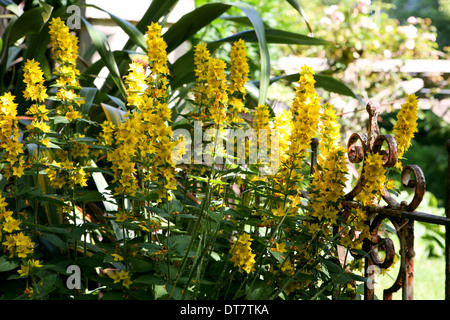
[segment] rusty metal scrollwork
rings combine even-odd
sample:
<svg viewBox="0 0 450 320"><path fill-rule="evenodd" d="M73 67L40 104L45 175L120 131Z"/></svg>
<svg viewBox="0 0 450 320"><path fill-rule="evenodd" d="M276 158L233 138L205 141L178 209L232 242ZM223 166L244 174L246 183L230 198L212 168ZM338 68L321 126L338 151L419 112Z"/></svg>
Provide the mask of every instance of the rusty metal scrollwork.
<svg viewBox="0 0 450 320"><path fill-rule="evenodd" d="M400 242L401 265L398 277L392 286L385 290L384 299L392 299L392 293L403 287L403 298L412 299L413 260L414 250L413 220L402 217L387 216L382 214L378 214L371 208L366 208L371 215L367 222L370 228L371 238L364 241L363 249L366 253L366 276L368 276L367 270L369 265L374 265L380 268L389 268L394 261L396 251L392 239L379 236L379 229L384 220L389 219L396 229ZM368 135L364 133L355 133L350 136L347 146L348 158L351 163L362 163L361 173L353 189L345 195L345 200L348 202L353 200L357 194L361 192L365 183L364 174L365 166L364 159L368 153L377 153L383 155L383 167L395 167L398 162L398 150L395 138L390 135L380 135L377 118L380 112L380 105L375 102L369 102L366 108L369 114ZM417 165L407 165L402 169L401 180L403 187L414 189L414 196L410 203L404 201L399 204L384 186L382 198L388 204L384 207L401 211L413 212L418 207L422 200L425 192L425 179L422 170ZM365 299L374 299L374 291L365 285ZM383 260L379 255L380 250L385 252ZM354 258L362 258L359 254Z"/></svg>

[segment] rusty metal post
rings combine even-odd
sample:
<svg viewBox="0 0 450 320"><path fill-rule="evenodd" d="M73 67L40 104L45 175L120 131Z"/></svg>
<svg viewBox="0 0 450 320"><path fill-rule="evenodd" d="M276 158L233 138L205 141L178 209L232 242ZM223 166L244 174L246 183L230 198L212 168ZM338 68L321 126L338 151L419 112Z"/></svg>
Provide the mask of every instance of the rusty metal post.
<svg viewBox="0 0 450 320"><path fill-rule="evenodd" d="M413 295L414 265L414 258L415 254L414 249L414 220L407 220L406 224L403 229L403 232L401 232L401 237L403 237L403 241L404 245L401 247L400 251L402 262L401 270L399 271L403 273L402 292L402 300L413 300Z"/></svg>
<svg viewBox="0 0 450 320"><path fill-rule="evenodd" d="M446 258L445 259L445 299L450 301L450 225L446 225L446 237L445 254ZM446 196L446 202L445 207L446 217L450 219L450 138L446 144L448 155L447 177Z"/></svg>
<svg viewBox="0 0 450 320"><path fill-rule="evenodd" d="M310 172L311 176L313 175L316 169L317 163L317 156L318 152L319 140L318 138L312 138L311 141L311 147L312 151L311 160L311 170Z"/></svg>

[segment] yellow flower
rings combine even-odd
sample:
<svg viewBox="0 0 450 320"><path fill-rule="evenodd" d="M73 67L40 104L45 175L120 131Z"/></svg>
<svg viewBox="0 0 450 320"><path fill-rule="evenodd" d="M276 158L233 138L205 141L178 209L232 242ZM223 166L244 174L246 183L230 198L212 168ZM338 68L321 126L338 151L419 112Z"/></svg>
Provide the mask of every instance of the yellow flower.
<svg viewBox="0 0 450 320"><path fill-rule="evenodd" d="M361 178L364 179L365 182L363 186L362 191L355 196L355 200L361 201L362 204L366 206L372 204L375 198L380 198L383 194L383 186L386 182L386 171L383 166L383 156L380 154L376 154L370 153L366 156L364 167L364 171Z"/></svg>
<svg viewBox="0 0 450 320"><path fill-rule="evenodd" d="M24 77L23 81L25 82L26 86L24 93L24 98L27 100L39 101L42 102L48 97L47 93L47 89L45 88L44 83L43 72L39 66L39 62L35 61L34 59L30 60L28 59L23 68L24 73Z"/></svg>
<svg viewBox="0 0 450 320"><path fill-rule="evenodd" d="M157 23L151 23L146 33L146 37L147 51L149 59L149 66L152 72L152 74L156 75L158 74L167 75L169 72L167 65L168 58L166 50L167 45L163 38L161 34L162 27Z"/></svg>
<svg viewBox="0 0 450 320"><path fill-rule="evenodd" d="M285 249L286 243L276 243L276 248L271 248L271 250L275 252L278 252L283 253L288 251Z"/></svg>
<svg viewBox="0 0 450 320"><path fill-rule="evenodd" d="M234 42L230 53L231 59L230 73L229 77L230 81L229 89L230 95L237 91L244 94L247 92L244 86L248 81L249 67L247 60L246 53L246 48L244 40L240 39L236 42Z"/></svg>
<svg viewBox="0 0 450 320"><path fill-rule="evenodd" d="M122 261L124 258L118 254L114 253L111 254L111 255L114 259L114 261Z"/></svg>
<svg viewBox="0 0 450 320"><path fill-rule="evenodd" d="M313 138L316 132L319 121L319 113L321 106L319 102L319 98L316 93L314 87L315 82L314 77L314 73L311 68L304 65L301 70L297 88L296 89L295 97L290 109L292 113L292 120L293 124L290 136L290 144L287 152L294 168L300 168L303 159L305 155L305 150L310 148L311 139Z"/></svg>
<svg viewBox="0 0 450 320"><path fill-rule="evenodd" d="M258 134L261 128L262 129L268 130L269 128L269 122L270 114L269 107L266 105L259 105L255 108L255 112L253 118L253 127Z"/></svg>
<svg viewBox="0 0 450 320"><path fill-rule="evenodd" d="M249 234L245 233L238 237L238 241L234 241L231 247L230 252L233 256L230 260L234 262L234 266L239 266L239 269L245 271L249 273L253 270L253 266L255 262L254 258L256 255L252 253L251 244L252 239Z"/></svg>
<svg viewBox="0 0 450 320"><path fill-rule="evenodd" d="M70 178L70 182L74 184L75 185L77 184L81 186L82 187L87 186L87 175L83 168L79 168L75 170L74 170L71 175Z"/></svg>
<svg viewBox="0 0 450 320"><path fill-rule="evenodd" d="M111 275L109 275L114 281L114 283L119 283L121 280L123 285L124 286L128 288L129 288L129 285L132 284L129 274L130 273L123 270L119 270L121 271L115 272Z"/></svg>
<svg viewBox="0 0 450 320"><path fill-rule="evenodd" d="M78 38L74 35L70 33L70 31L63 21L59 18L53 18L49 24L49 28L51 51L55 60L59 62L54 73L57 77L56 83L57 89L56 98L64 104L57 107L57 112L65 117L70 121L77 119L82 117L81 113L73 107L79 107L85 102L75 90L75 88L81 88L78 79L80 72L76 66L78 55Z"/></svg>
<svg viewBox="0 0 450 320"><path fill-rule="evenodd" d="M7 218L5 222L3 222L3 230L6 232L11 233L16 230L20 230L19 224L20 226L21 221L13 218Z"/></svg>
<svg viewBox="0 0 450 320"><path fill-rule="evenodd" d="M414 136L414 133L417 132L417 115L418 103L417 96L413 94L407 96L406 102L401 105L401 108L397 115L397 120L394 126L393 131L395 135L395 139L397 143L398 149L398 159L401 160L404 155L411 145L411 140ZM397 164L397 168L401 168L401 163L400 160Z"/></svg>
<svg viewBox="0 0 450 320"><path fill-rule="evenodd" d="M28 276L28 275L30 271L30 266L28 265L23 265L23 263L20 267L20 270L16 271L20 274L20 277L23 277Z"/></svg>
<svg viewBox="0 0 450 320"><path fill-rule="evenodd" d="M21 134L18 126L17 109L17 105L14 101L14 97L9 92L0 97L0 147L4 149L3 151L2 160L9 163L8 164L3 172L7 179L14 176L19 177L23 174L23 168L19 168L25 163L24 157L20 155L24 153L22 144L18 141Z"/></svg>
<svg viewBox="0 0 450 320"><path fill-rule="evenodd" d="M78 56L78 40L76 36L70 34L70 30L61 19L58 17L52 19L49 24L49 32L51 40L52 49L51 50L54 55L56 59L73 63L75 63Z"/></svg>
<svg viewBox="0 0 450 320"><path fill-rule="evenodd" d="M198 43L194 48L194 64L196 68L194 69L195 73L196 79L199 82L206 80L207 65L209 60L211 59L211 55L207 47L206 43Z"/></svg>

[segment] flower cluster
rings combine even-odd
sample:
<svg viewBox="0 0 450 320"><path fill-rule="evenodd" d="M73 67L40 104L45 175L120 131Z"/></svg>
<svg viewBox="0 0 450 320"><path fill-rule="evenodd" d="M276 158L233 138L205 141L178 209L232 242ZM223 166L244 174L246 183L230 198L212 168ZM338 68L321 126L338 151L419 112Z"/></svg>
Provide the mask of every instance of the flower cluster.
<svg viewBox="0 0 450 320"><path fill-rule="evenodd" d="M49 24L50 41L53 58L57 63L54 73L57 90L55 98L58 102L55 109L56 115L63 117L62 126L59 130L64 131L62 147L55 152L56 158L50 159L51 163L45 169L50 186L57 189L72 188L77 185L81 187L87 186L87 180L90 176L83 168L86 164L87 158L94 154L90 154L90 146L85 142L77 142L78 139L82 140L85 136L74 129L74 121L84 118L79 107L84 103L84 99L80 96L79 91L81 88L79 82L80 71L77 69L78 47L78 38L74 35L70 33L69 29L59 17L53 18Z"/></svg>
<svg viewBox="0 0 450 320"><path fill-rule="evenodd" d="M130 278L129 273L129 272L122 270L115 272L108 276L114 280L114 283L118 283L121 281L122 281L122 285L126 287L127 288L129 288L129 285L133 283Z"/></svg>
<svg viewBox="0 0 450 320"><path fill-rule="evenodd" d="M407 94L407 98L406 102L401 105L401 108L397 115L397 120L394 126L393 131L398 148L398 159L401 160L403 156L411 145L411 140L414 136L414 133L417 132L417 116L418 102L417 97L413 94ZM396 163L398 168L401 168L401 162Z"/></svg>
<svg viewBox="0 0 450 320"><path fill-rule="evenodd" d="M311 140L316 134L319 121L319 111L321 107L314 86L315 83L313 70L305 65L301 69L294 99L289 109L277 115L274 123L274 127L277 131L279 136L279 157L281 165L274 178L277 183L277 188L280 194L292 194L287 198L292 202L288 205L285 200L281 206L278 203L274 214L283 216L282 212L297 213L299 203L298 194L291 191L295 190L298 193L300 183L304 178L301 172L306 151L311 145Z"/></svg>
<svg viewBox="0 0 450 320"><path fill-rule="evenodd" d="M39 143L45 146L49 146L50 139L44 137L44 134L50 131L50 128L46 122L49 120L48 115L49 111L43 103L48 96L47 89L44 85L44 81L43 73L38 62L33 59L27 61L23 67L24 75L24 82L26 86L23 97L34 102L29 108L26 113L32 115L33 119L27 127L30 133L30 141Z"/></svg>
<svg viewBox="0 0 450 320"><path fill-rule="evenodd" d="M206 117L206 115L202 106L207 105L208 103L208 99L206 93L207 81L206 83L207 78L206 77L208 64L211 58L211 55L207 47L206 43L198 43L194 48L194 61L195 69L194 69L196 81L196 86L194 94L194 103L199 106L197 113L192 115L196 119L201 120Z"/></svg>
<svg viewBox="0 0 450 320"><path fill-rule="evenodd" d="M69 29L59 17L53 18L49 25L49 29L51 49L54 58L58 63L57 67L54 73L57 77L56 84L58 90L55 97L62 103L56 109L58 115L64 116L69 122L82 117L78 107L83 104L84 100L76 91L81 88L78 79L80 72L77 68L76 63L78 56L78 38L70 33Z"/></svg>
<svg viewBox="0 0 450 320"><path fill-rule="evenodd" d="M39 261L39 260L32 259L28 259L24 265L23 263L18 271L18 272L20 275L20 277L25 277L29 275L33 270L34 269L39 268L43 267L42 266Z"/></svg>
<svg viewBox="0 0 450 320"><path fill-rule="evenodd" d="M128 105L132 109L124 116L125 120L117 125L107 121L102 124L102 132L100 136L105 144L112 147L108 152L108 159L112 164L111 168L115 174L114 183L116 183L115 194L122 194L134 197L139 187L139 183L137 174L136 161L141 164L143 183L152 183L157 185L157 191L161 198L170 198L167 194L167 190L176 190L174 165L172 157L172 150L178 142L171 141L172 129L169 123L171 119L171 112L167 103L167 56L165 50L167 46L161 36L161 27L156 24L152 24L146 33L147 39L150 74L146 76L146 71L141 63L131 63L125 81L127 85Z"/></svg>
<svg viewBox="0 0 450 320"><path fill-rule="evenodd" d="M234 262L234 266L238 266L240 270L243 270L249 273L253 270L253 266L255 262L255 257L256 255L252 253L251 244L252 239L250 235L245 233L240 235L238 239L233 242L231 246L230 253L232 253L232 257L230 260Z"/></svg>
<svg viewBox="0 0 450 320"><path fill-rule="evenodd" d="M253 126L254 130L258 133L260 129L267 130L271 129L269 125L270 121L270 113L269 108L267 105L263 104L264 105L258 105L255 109L255 111L253 115Z"/></svg>
<svg viewBox="0 0 450 320"><path fill-rule="evenodd" d="M246 92L245 86L248 81L249 67L247 60L247 51L244 40L240 39L234 43L231 49L230 56L231 60L228 91L230 96L229 101L230 106L229 111L230 122L235 123L242 123L243 119L239 115L243 112L248 112L244 107L244 103Z"/></svg>
<svg viewBox="0 0 450 320"><path fill-rule="evenodd" d="M295 97L291 107L293 122L292 130L290 136L290 145L287 154L293 167L297 168L301 167L301 163L305 155L305 150L310 148L311 139L313 138L316 133L319 120L319 111L321 107L320 102L314 87L315 84L314 73L311 68L304 65L300 72L300 76L296 90Z"/></svg>
<svg viewBox="0 0 450 320"><path fill-rule="evenodd" d="M147 51L149 59L149 65L152 75L167 75L169 72L167 65L168 61L167 50L167 45L161 34L162 28L160 24L156 23L151 23L148 27L146 34Z"/></svg>
<svg viewBox="0 0 450 320"><path fill-rule="evenodd" d="M27 258L29 254L33 253L35 244L30 237L24 234L20 227L21 221L13 217L13 212L6 209L7 205L6 199L0 195L0 239L3 239L2 235L3 231L6 235L5 238L6 240L2 243L5 247L6 250L10 252L10 257L16 256L20 258Z"/></svg>
<svg viewBox="0 0 450 320"><path fill-rule="evenodd" d="M348 171L345 158L346 150L339 144L340 140L340 127L336 120L335 110L332 105L326 104L320 117L321 121L320 129L319 152L317 162L317 169L314 174L312 185L313 192L312 199L313 216L316 216L320 220L323 218L335 225L339 213L342 208L339 202L344 196L344 189L347 178Z"/></svg>
<svg viewBox="0 0 450 320"><path fill-rule="evenodd" d="M12 93L6 93L2 96L0 96L0 145L3 150L1 154L1 160L6 163L3 171L2 172L7 178L14 177L20 177L24 174L25 162L25 158L23 155L23 146L19 141L21 134L18 126L17 109L17 105L14 101L15 97L10 94Z"/></svg>
<svg viewBox="0 0 450 320"><path fill-rule="evenodd" d="M68 151L62 150L58 150L55 152L58 156L59 161L53 160L51 164L47 166L45 170L50 186L55 189L60 189L66 187L72 188L76 185L83 187L87 186L87 180L89 177L89 173L86 172L82 166L83 162L81 161L74 161L87 156L89 154L83 153L76 154L72 155L74 160L69 160L69 155ZM85 144L79 144L79 148L78 151L83 151L83 148L80 146L85 146Z"/></svg>
<svg viewBox="0 0 450 320"><path fill-rule="evenodd" d="M244 106L244 101L246 93L245 85L248 81L249 66L247 60L245 42L242 40L233 43L230 54L231 60L229 77L226 73L227 64L221 59L212 57L205 43L200 43L195 46L194 51L194 59L196 83L194 98L194 102L199 106L198 112L194 117L201 119L207 116L212 119L214 124L221 126L226 121L233 123L242 123L243 121L239 115L248 111ZM204 106L208 106L208 112L206 113L201 110Z"/></svg>
<svg viewBox="0 0 450 320"><path fill-rule="evenodd" d="M383 195L384 185L386 182L386 171L383 165L383 155L376 153L368 153L364 161L364 165L361 179L364 183L361 191L356 195L355 199L361 202L365 206L373 204L374 200L378 198L379 199Z"/></svg>

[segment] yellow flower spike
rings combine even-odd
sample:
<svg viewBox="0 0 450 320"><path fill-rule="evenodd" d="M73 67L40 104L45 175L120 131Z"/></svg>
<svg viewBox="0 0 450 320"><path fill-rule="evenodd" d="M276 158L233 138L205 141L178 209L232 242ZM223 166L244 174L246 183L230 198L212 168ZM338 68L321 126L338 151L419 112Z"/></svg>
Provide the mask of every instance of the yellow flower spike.
<svg viewBox="0 0 450 320"><path fill-rule="evenodd" d="M231 59L230 73L229 77L230 81L229 91L231 95L232 94L237 91L243 94L247 93L246 92L245 85L248 81L249 68L248 61L246 54L247 48L246 50L245 41L240 39L236 42L234 42L230 53Z"/></svg>
<svg viewBox="0 0 450 320"><path fill-rule="evenodd" d="M411 145L411 140L414 136L414 133L417 132L417 118L418 102L417 97L413 94L407 94L407 98L406 102L401 105L401 108L397 115L397 120L394 126L393 131L398 148L398 157L399 161L397 164L397 168L401 168L401 160L403 156L407 151Z"/></svg>
<svg viewBox="0 0 450 320"><path fill-rule="evenodd" d="M147 51L149 59L149 66L151 71L153 75L159 75L157 74L167 75L169 72L167 65L168 59L167 53L166 51L167 45L162 37L161 33L162 27L157 23L151 23L147 30L146 35Z"/></svg>
<svg viewBox="0 0 450 320"><path fill-rule="evenodd" d="M44 85L44 79L42 70L39 66L39 62L35 61L34 58L32 60L28 60L23 67L24 75L23 74L24 79L23 80L26 85L24 92L24 98L27 100L31 100L39 102L42 102L48 97L47 90Z"/></svg>
<svg viewBox="0 0 450 320"><path fill-rule="evenodd" d="M372 204L377 197L379 199L383 194L384 185L386 182L386 171L383 166L383 159L381 154L375 154L369 153L365 160L364 173L363 173L365 181L366 181L363 187L361 192L355 197L355 200L361 201L362 204L366 206Z"/></svg>
<svg viewBox="0 0 450 320"><path fill-rule="evenodd" d="M255 262L254 258L256 255L252 253L251 244L252 239L248 233L244 233L231 245L230 252L233 256L230 260L234 262L234 266L239 266L239 269L245 271L249 273L253 270L253 266Z"/></svg>

